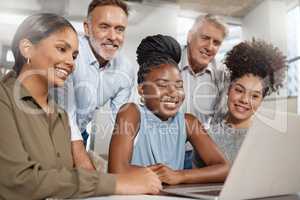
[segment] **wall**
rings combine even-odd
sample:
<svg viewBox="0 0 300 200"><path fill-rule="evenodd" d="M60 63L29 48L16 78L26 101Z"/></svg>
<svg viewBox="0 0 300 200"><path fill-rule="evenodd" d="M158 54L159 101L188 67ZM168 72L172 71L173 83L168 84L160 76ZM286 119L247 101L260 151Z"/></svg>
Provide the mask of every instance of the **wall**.
<svg viewBox="0 0 300 200"><path fill-rule="evenodd" d="M288 7L286 1L274 0L265 0L254 9L247 15L242 19L243 27L243 39L250 40L254 37L262 39L272 43L276 46L279 47L284 54L287 54L287 38L286 29L287 25L286 20ZM271 99L267 99L263 105L264 107L269 108L296 113L297 111L297 98L283 98L273 95ZM286 94L287 88L284 88L280 91L282 95Z"/></svg>
<svg viewBox="0 0 300 200"><path fill-rule="evenodd" d="M254 9L250 13L244 17L242 21L243 25L243 39L249 40L253 37L259 38L271 42L278 47L285 53L287 52L287 48L286 25L286 12L287 10L285 1L273 0L265 0Z"/></svg>
<svg viewBox="0 0 300 200"><path fill-rule="evenodd" d="M281 97L274 99L275 98L269 99L265 99L265 100L262 105L263 109L271 110L275 110L283 112L286 112L297 113L297 97L280 98Z"/></svg>

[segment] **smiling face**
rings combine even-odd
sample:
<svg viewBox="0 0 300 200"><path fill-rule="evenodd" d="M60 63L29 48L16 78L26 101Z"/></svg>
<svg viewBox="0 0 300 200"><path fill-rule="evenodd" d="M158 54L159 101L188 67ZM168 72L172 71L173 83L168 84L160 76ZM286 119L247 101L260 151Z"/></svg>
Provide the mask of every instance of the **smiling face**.
<svg viewBox="0 0 300 200"><path fill-rule="evenodd" d="M183 102L184 98L183 82L179 71L176 67L170 64L163 64L158 67L153 69L148 73L146 75L143 83L139 84L139 94L144 97L144 102L147 108L150 110L158 117L162 120L166 120L171 117L175 116Z"/></svg>
<svg viewBox="0 0 300 200"><path fill-rule="evenodd" d="M224 31L212 23L207 21L203 21L196 29L197 30L191 30L188 35L188 57L189 63L194 72L197 73L206 68L208 64L212 61L219 49L223 40L224 40Z"/></svg>
<svg viewBox="0 0 300 200"><path fill-rule="evenodd" d="M53 33L36 44L33 44L30 50L30 70L39 70L37 75L46 83L53 86L63 86L64 82L68 76L73 70L74 66L74 60L78 53L78 45L77 34L70 28L65 28Z"/></svg>
<svg viewBox="0 0 300 200"><path fill-rule="evenodd" d="M247 74L233 82L230 87L228 93L228 101L229 117L233 123L240 123L247 122L251 117L257 110L261 103L263 99L263 83L261 78L257 76L251 74Z"/></svg>
<svg viewBox="0 0 300 200"><path fill-rule="evenodd" d="M123 45L125 32L128 22L128 18L125 12L119 7L115 6L108 5L106 6L99 6L95 8L90 14L88 21L85 22L84 25L86 35L89 36L90 44L92 47L94 52L99 56L106 61L108 61L112 59L119 48Z"/></svg>

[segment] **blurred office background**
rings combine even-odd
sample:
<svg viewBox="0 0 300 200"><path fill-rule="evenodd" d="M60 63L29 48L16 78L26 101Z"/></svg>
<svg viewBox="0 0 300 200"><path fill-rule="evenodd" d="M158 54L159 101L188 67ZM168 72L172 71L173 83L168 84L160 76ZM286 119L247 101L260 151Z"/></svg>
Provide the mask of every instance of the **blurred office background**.
<svg viewBox="0 0 300 200"><path fill-rule="evenodd" d="M300 99L296 98L300 95L299 85L300 69L300 0L127 0L130 7L129 25L126 34L125 44L122 50L126 53L133 65L137 67L135 51L138 44L145 36L159 33L166 34L176 37L183 47L186 43L186 39L187 33L196 17L201 14L210 13L222 16L229 25L230 31L229 35L223 43L221 48L217 56L217 61L222 62L224 54L236 44L243 40L249 40L254 37L266 40L277 46L286 54L289 61L289 65L286 82L284 87L280 92L266 99L263 108L267 109L287 111L296 113L300 113ZM0 76L2 76L10 70L13 64L13 57L10 50L10 44L17 27L25 17L33 13L40 12L55 12L68 18L79 32L83 32L82 22L86 14L88 5L91 0L11 0L5 1L1 0L0 6ZM106 106L98 111L95 117L90 129L95 135L95 142L94 146L96 151L101 154L107 154L108 147L111 134L111 124L107 124L109 116L109 107ZM139 98L134 89L131 100L135 101Z"/></svg>

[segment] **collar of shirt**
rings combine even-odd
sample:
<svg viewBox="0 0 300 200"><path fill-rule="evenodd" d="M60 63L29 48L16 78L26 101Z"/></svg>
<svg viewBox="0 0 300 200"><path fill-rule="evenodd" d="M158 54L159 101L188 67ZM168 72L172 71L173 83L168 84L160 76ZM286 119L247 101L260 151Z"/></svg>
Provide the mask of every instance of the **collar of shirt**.
<svg viewBox="0 0 300 200"><path fill-rule="evenodd" d="M8 86L14 93L14 99L15 97L19 100L26 100L32 98L32 97L28 90L22 85L17 76L17 74L14 70L9 73L3 78L3 81L7 87Z"/></svg>
<svg viewBox="0 0 300 200"><path fill-rule="evenodd" d="M149 122L151 122L161 124L169 124L173 122L175 118L175 117L178 113L175 116L171 117L168 119L164 121L162 120L151 111L143 104L141 104L139 105L142 110L143 108L143 111L145 114L148 121Z"/></svg>
<svg viewBox="0 0 300 200"><path fill-rule="evenodd" d="M211 75L212 80L216 79L215 78L214 73L214 69L212 69L216 66L213 66L214 60L210 63L208 65L205 69L200 72L196 73L192 70L190 64L189 66L188 58L187 45L183 48L182 53L182 57L181 62L179 66L181 71L188 70L191 75L195 77L201 76L206 73Z"/></svg>
<svg viewBox="0 0 300 200"><path fill-rule="evenodd" d="M18 81L17 75L13 70L11 73L7 74L5 82L7 83L8 87L10 87L12 89L14 97L12 98L17 98L16 100L20 101L22 103L18 105L20 106L24 106L28 107L32 109L41 109L41 108L37 102L35 100L27 89L23 86L19 80ZM62 108L61 109L49 95L48 97L48 104L53 107L54 113L56 117L57 114L60 118L61 117L61 113L65 112L64 111Z"/></svg>

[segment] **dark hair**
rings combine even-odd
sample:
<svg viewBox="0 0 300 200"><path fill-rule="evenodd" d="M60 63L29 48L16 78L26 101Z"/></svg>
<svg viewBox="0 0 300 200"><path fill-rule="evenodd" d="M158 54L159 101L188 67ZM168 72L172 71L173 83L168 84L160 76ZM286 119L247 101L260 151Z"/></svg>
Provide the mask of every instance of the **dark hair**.
<svg viewBox="0 0 300 200"><path fill-rule="evenodd" d="M225 59L225 64L228 68L230 72L230 77L231 83L247 74L252 74L259 77L263 80L264 86L263 95L264 97L276 91L280 88L285 77L285 70L287 69L287 65L286 58L278 48L261 40L256 40L254 39L250 42L242 42L237 45L230 51L226 54Z"/></svg>
<svg viewBox="0 0 300 200"><path fill-rule="evenodd" d="M143 82L146 74L150 72L154 68L158 68L162 64L170 64L178 68L178 63L180 62L181 54L181 49L179 43L175 39L170 36L163 35L157 34L159 35L149 36L143 39L139 45L136 52L137 54L137 61L139 65L138 78L138 84Z"/></svg>
<svg viewBox="0 0 300 200"><path fill-rule="evenodd" d="M89 4L88 9L88 11L87 16L89 17L91 12L97 7L100 6L105 6L109 5L116 6L120 8L125 12L128 17L129 13L129 9L126 3L122 0L91 0L93 1Z"/></svg>
<svg viewBox="0 0 300 200"><path fill-rule="evenodd" d="M18 28L14 36L11 47L15 60L14 69L18 75L22 68L22 67L26 62L26 60L21 53L19 48L19 44L22 39L28 39L31 43L35 44L39 42L43 39L46 38L53 33L68 27L72 29L76 34L76 31L72 25L63 17L55 14L45 13L38 13L40 14L35 14L28 17L24 20Z"/></svg>

